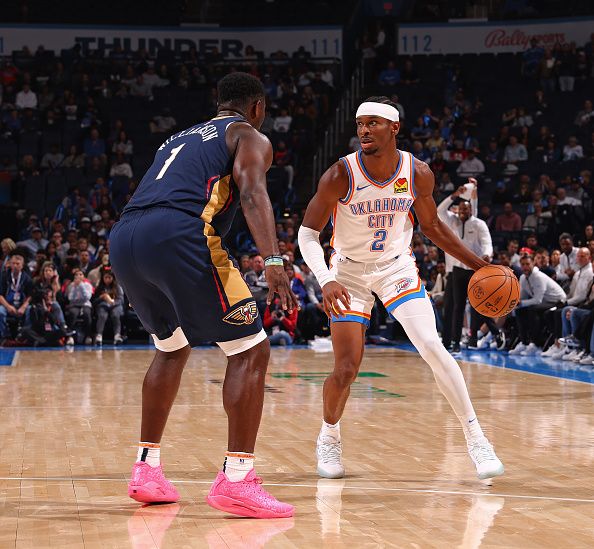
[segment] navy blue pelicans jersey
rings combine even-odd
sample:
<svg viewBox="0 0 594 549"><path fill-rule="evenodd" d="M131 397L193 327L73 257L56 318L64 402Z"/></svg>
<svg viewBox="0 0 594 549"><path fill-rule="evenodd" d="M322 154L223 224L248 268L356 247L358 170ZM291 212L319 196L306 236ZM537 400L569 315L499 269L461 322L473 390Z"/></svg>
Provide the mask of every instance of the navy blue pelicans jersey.
<svg viewBox="0 0 594 549"><path fill-rule="evenodd" d="M240 116L215 118L170 136L157 151L154 161L110 234L110 258L115 273L146 330L160 340L167 340L180 327L190 345L213 341L226 342L257 334L262 330L261 318L254 299L223 243L223 238L229 230L240 201L238 189L232 178L233 158L226 145L225 132L231 124L244 120Z"/></svg>
<svg viewBox="0 0 594 549"><path fill-rule="evenodd" d="M225 138L226 129L233 123L245 120L237 116L223 116L191 127L169 137L158 150L151 166L145 174L133 196L123 211L123 215L133 211L156 207L165 207L180 210L199 218L212 225L218 235L223 236L228 232L239 204L239 192L232 178L233 159L229 153Z"/></svg>

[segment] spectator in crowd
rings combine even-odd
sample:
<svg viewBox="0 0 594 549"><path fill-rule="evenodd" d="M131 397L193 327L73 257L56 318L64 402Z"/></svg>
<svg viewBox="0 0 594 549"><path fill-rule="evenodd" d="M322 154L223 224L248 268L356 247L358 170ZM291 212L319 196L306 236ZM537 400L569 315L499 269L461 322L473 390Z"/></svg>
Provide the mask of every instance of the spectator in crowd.
<svg viewBox="0 0 594 549"><path fill-rule="evenodd" d="M116 154L120 153L127 159L131 157L133 153L133 143L128 137L125 131L123 130L119 132L117 140L113 142L112 149L112 153Z"/></svg>
<svg viewBox="0 0 594 549"><path fill-rule="evenodd" d="M132 168L131 167L123 153L118 152L110 170L110 177L114 177L118 176L123 177L132 178L133 176Z"/></svg>
<svg viewBox="0 0 594 549"><path fill-rule="evenodd" d="M0 282L4 274L10 267L10 255L17 247L15 242L10 238L4 238L0 243Z"/></svg>
<svg viewBox="0 0 594 549"><path fill-rule="evenodd" d="M84 144L84 152L87 159L99 158L102 162L106 158L105 154L106 150L105 146L105 142L100 136L99 131L95 128L93 128L90 133L89 137L85 139Z"/></svg>
<svg viewBox="0 0 594 549"><path fill-rule="evenodd" d="M541 330L543 313L549 309L563 305L566 300L566 295L562 288L553 280L540 271L534 264L533 257L524 254L520 262L523 274L520 278L520 301L515 311L516 322L519 334L519 342L509 354L529 356L540 353L539 345L543 344Z"/></svg>
<svg viewBox="0 0 594 549"><path fill-rule="evenodd" d="M149 124L150 129L151 133L172 133L177 123L175 119L171 114L171 110L167 108L163 110L162 114L155 116Z"/></svg>
<svg viewBox="0 0 594 549"><path fill-rule="evenodd" d="M265 308L263 320L263 325L269 337L268 338L271 345L276 345L285 346L292 345L294 340L298 317L298 313L297 309L293 309L290 313L282 309L279 298L275 298L273 302Z"/></svg>
<svg viewBox="0 0 594 549"><path fill-rule="evenodd" d="M556 267L556 281L565 288L568 288L571 280L578 267L577 264L577 256L578 248L573 245L573 237L568 233L562 233L559 237L559 242L560 252L559 261Z"/></svg>
<svg viewBox="0 0 594 549"><path fill-rule="evenodd" d="M535 37L530 40L530 47L525 50L522 55L522 75L527 78L534 78L537 76L540 64L544 54L544 49L538 45L538 41Z"/></svg>
<svg viewBox="0 0 594 549"><path fill-rule="evenodd" d="M522 217L514 211L513 206L510 202L504 204L503 213L499 214L496 219L496 231L501 232L519 232L522 228Z"/></svg>
<svg viewBox="0 0 594 549"><path fill-rule="evenodd" d="M568 196L565 187L560 187L556 189L557 205L560 206L581 206L581 201L575 198Z"/></svg>
<svg viewBox="0 0 594 549"><path fill-rule="evenodd" d="M555 91L555 87L557 72L557 61L551 48L545 48L544 55L540 62L539 69L540 84L545 94L550 94Z"/></svg>
<svg viewBox="0 0 594 549"><path fill-rule="evenodd" d="M38 104L37 95L31 89L29 83L24 83L21 91L18 92L16 96L16 104L17 108L22 109L36 109Z"/></svg>
<svg viewBox="0 0 594 549"><path fill-rule="evenodd" d="M526 161L528 158L528 154L526 148L523 144L518 142L518 138L513 134L509 139L509 144L505 148L504 152L503 161L508 164L516 164L520 162Z"/></svg>
<svg viewBox="0 0 594 549"><path fill-rule="evenodd" d="M245 273L244 278L251 292L255 299L261 314L262 314L266 305L266 301L268 292L268 286L265 279L265 271L264 260L260 254L252 254L250 258L252 266L251 270Z"/></svg>
<svg viewBox="0 0 594 549"><path fill-rule="evenodd" d="M578 160L584 157L583 148L578 142L577 137L573 136L569 136L567 144L563 147L563 161L566 162L567 161Z"/></svg>
<svg viewBox="0 0 594 549"><path fill-rule="evenodd" d="M92 267L91 254L89 249L84 249L79 251L79 267L83 274L87 277ZM82 219L88 219L87 217Z"/></svg>
<svg viewBox="0 0 594 549"><path fill-rule="evenodd" d="M415 85L419 83L420 79L418 74L413 65L413 60L407 59L401 72L401 80L402 84L407 85Z"/></svg>
<svg viewBox="0 0 594 549"><path fill-rule="evenodd" d="M64 168L77 168L82 169L85 165L85 154L78 151L77 145L74 144L69 147L69 154L65 158L62 164Z"/></svg>
<svg viewBox="0 0 594 549"><path fill-rule="evenodd" d="M288 109L281 109L279 115L274 118L273 127L273 132L285 134L289 132L292 122L292 118L289 114Z"/></svg>
<svg viewBox="0 0 594 549"><path fill-rule="evenodd" d="M22 246L34 254L41 250L45 250L47 246L48 242L43 236L41 228L36 226L31 229L31 238L18 243L19 246Z"/></svg>
<svg viewBox="0 0 594 549"><path fill-rule="evenodd" d="M533 213L527 215L524 221L523 226L524 231L536 232L537 234L547 227L552 217L551 211L544 211L541 200L532 204Z"/></svg>
<svg viewBox="0 0 594 549"><path fill-rule="evenodd" d="M563 323L562 332L563 337L559 339L556 345L552 345L547 351L542 353L543 356L568 361L572 361L585 366L594 367L594 284L591 284L589 292L585 301L575 308L564 308L561 317Z"/></svg>
<svg viewBox="0 0 594 549"><path fill-rule="evenodd" d="M293 186L294 174L294 168L292 164L292 155L284 140L280 140L277 144L274 154L274 164L285 171L287 175L287 185L290 190Z"/></svg>
<svg viewBox="0 0 594 549"><path fill-rule="evenodd" d="M424 141L431 137L432 133L430 126L426 124L423 117L419 117L415 126L411 130L411 139L416 140Z"/></svg>
<svg viewBox="0 0 594 549"><path fill-rule="evenodd" d="M572 92L574 88L577 65L577 57L574 51L572 51L569 43L564 43L561 47L561 51L557 63L557 70L559 86L559 90L562 92Z"/></svg>
<svg viewBox="0 0 594 549"><path fill-rule="evenodd" d="M244 275L249 271L250 271L252 267L251 262L249 255L245 254L240 257L240 258L238 263L239 269L242 275Z"/></svg>
<svg viewBox="0 0 594 549"><path fill-rule="evenodd" d="M574 124L579 127L582 128L589 126L594 120L594 115L593 102L590 100L586 100L584 103L583 109L578 112L575 119Z"/></svg>
<svg viewBox="0 0 594 549"><path fill-rule="evenodd" d="M114 344L120 344L124 341L121 335L121 321L123 314L124 295L121 287L117 282L113 272L110 266L105 266L102 271L101 280L95 291L94 302L95 310L97 318L96 327L95 344L101 346L103 342L103 332L108 318L111 318L114 336Z"/></svg>
<svg viewBox="0 0 594 549"><path fill-rule="evenodd" d="M26 340L35 347L40 346L49 346L74 345L74 340L72 336L76 333L69 330L64 323L62 312L59 306L56 308L55 296L53 291L50 287L46 287L41 290L39 297L32 304L30 308L30 321L23 331Z"/></svg>
<svg viewBox="0 0 594 549"><path fill-rule="evenodd" d="M566 304L562 309L551 312L555 319L554 324L554 335L560 338L544 352L541 356L579 361L586 355L585 348L585 343L575 336L578 332L578 328L584 319L591 316L594 305L592 301L594 297L593 286L593 275L590 250L586 248L579 248L577 256L578 270L572 279ZM591 361L586 363L591 364Z"/></svg>
<svg viewBox="0 0 594 549"><path fill-rule="evenodd" d="M66 314L67 324L74 329L79 326L84 338L85 345L90 345L92 341L90 334L92 322L92 309L91 298L93 295L93 289L90 283L85 280L83 272L76 267L72 272L73 276L73 280L67 287L66 294L68 301L66 309Z"/></svg>
<svg viewBox="0 0 594 549"><path fill-rule="evenodd" d="M102 249L99 255L99 260L98 265L89 271L87 275L87 280L89 281L93 288L96 288L101 280L101 274L105 267L109 266L109 256L106 249Z"/></svg>
<svg viewBox="0 0 594 549"><path fill-rule="evenodd" d="M307 264L303 262L300 264L301 274L307 296L305 308L298 317L304 317L303 326L303 338L306 340L314 339L315 335L321 335L324 324L328 319L324 311L322 290L315 276Z"/></svg>
<svg viewBox="0 0 594 549"><path fill-rule="evenodd" d="M456 170L458 176L463 177L478 177L484 174L485 170L485 167L483 163L476 155L475 150L469 150L467 155L465 159L461 162Z"/></svg>
<svg viewBox="0 0 594 549"><path fill-rule="evenodd" d="M48 152L43 155L40 166L43 169L53 170L61 166L64 160L64 154L60 152L58 145L53 144Z"/></svg>
<svg viewBox="0 0 594 549"><path fill-rule="evenodd" d="M400 82L400 71L396 67L395 61L389 61L385 69L380 72L379 78L379 82L380 86L392 87Z"/></svg>
<svg viewBox="0 0 594 549"><path fill-rule="evenodd" d="M307 293L302 279L295 276L295 269L292 262L284 259L284 268L291 285L291 289L296 296L299 300L299 305L302 310L305 308L307 297Z"/></svg>
<svg viewBox="0 0 594 549"><path fill-rule="evenodd" d="M10 271L6 273L1 277L0 284L0 338L5 338L9 336L7 324L8 320L14 320L21 324L26 323L33 290L33 283L31 277L24 271L25 263L25 259L22 254L18 249L12 252L10 256Z"/></svg>

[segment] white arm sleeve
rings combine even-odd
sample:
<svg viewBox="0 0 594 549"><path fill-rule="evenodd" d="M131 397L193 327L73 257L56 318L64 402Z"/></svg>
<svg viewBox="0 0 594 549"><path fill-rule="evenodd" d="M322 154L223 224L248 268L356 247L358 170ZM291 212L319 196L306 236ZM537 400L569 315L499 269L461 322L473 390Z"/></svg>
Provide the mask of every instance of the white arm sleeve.
<svg viewBox="0 0 594 549"><path fill-rule="evenodd" d="M304 260L316 277L322 289L327 282L335 281L335 277L328 269L324 259L324 253L319 240L319 231L306 227L302 225L298 232L298 241L300 250Z"/></svg>

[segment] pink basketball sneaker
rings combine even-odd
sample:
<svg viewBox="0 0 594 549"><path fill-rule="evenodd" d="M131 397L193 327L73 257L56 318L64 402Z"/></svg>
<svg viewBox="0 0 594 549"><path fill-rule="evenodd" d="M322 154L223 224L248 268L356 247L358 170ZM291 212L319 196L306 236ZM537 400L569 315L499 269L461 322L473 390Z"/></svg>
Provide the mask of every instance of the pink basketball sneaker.
<svg viewBox="0 0 594 549"><path fill-rule="evenodd" d="M219 472L205 501L211 506L222 511L237 515L254 518L285 518L293 516L294 506L280 502L261 487L262 479L256 475L253 468L247 475L244 481L231 482L223 471Z"/></svg>
<svg viewBox="0 0 594 549"><path fill-rule="evenodd" d="M133 467L132 472L132 476L128 486L128 495L133 499L139 502L146 503L172 503L178 501L180 497L178 492L174 486L164 476L161 464L157 467L152 467L144 462L136 462Z"/></svg>

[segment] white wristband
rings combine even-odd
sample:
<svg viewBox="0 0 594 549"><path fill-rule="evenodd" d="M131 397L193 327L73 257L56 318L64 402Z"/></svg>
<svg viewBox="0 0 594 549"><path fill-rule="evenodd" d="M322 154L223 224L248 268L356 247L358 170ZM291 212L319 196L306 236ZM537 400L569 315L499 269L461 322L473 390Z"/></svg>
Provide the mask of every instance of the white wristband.
<svg viewBox="0 0 594 549"><path fill-rule="evenodd" d="M329 282L336 280L334 275L329 271L324 259L324 252L319 241L319 231L306 227L302 225L298 232L298 242L301 253L304 260L316 277L319 283L322 288Z"/></svg>

